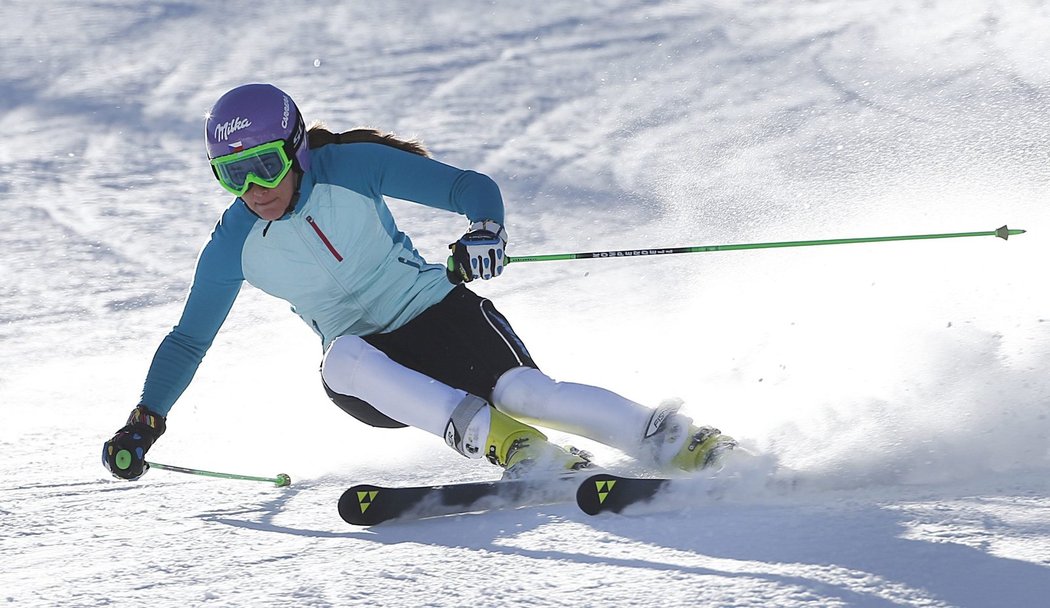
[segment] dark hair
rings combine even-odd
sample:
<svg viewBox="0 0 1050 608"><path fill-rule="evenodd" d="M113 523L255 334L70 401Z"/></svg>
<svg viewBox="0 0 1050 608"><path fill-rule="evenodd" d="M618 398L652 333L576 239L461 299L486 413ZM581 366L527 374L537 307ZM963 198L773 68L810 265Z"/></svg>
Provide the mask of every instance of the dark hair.
<svg viewBox="0 0 1050 608"><path fill-rule="evenodd" d="M337 134L329 131L323 123L315 122L310 127L307 132L309 148L314 149L330 144L371 143L376 143L389 146L418 155L429 157L429 152L419 140L405 140L397 138L393 133L383 133L373 128L357 128Z"/></svg>

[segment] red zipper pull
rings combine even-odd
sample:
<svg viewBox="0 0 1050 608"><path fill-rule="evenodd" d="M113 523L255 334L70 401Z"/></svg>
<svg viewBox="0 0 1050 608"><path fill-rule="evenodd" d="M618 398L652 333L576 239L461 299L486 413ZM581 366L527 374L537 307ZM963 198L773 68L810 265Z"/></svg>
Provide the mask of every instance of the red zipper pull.
<svg viewBox="0 0 1050 608"><path fill-rule="evenodd" d="M315 222L312 216L307 216L306 220L334 257L335 257L337 261L342 262L343 258L335 248L321 229Z"/></svg>

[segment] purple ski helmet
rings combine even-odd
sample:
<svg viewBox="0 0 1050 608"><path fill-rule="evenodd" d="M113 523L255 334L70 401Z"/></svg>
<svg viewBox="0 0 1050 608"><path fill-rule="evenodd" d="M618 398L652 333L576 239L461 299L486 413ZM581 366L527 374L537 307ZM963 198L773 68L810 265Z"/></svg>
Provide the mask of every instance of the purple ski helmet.
<svg viewBox="0 0 1050 608"><path fill-rule="evenodd" d="M286 155L295 162L294 169L304 173L310 169L310 156L305 127L302 117L296 105L289 95L270 84L245 84L230 90L215 103L207 117L205 130L207 152L210 159L278 140L284 141Z"/></svg>

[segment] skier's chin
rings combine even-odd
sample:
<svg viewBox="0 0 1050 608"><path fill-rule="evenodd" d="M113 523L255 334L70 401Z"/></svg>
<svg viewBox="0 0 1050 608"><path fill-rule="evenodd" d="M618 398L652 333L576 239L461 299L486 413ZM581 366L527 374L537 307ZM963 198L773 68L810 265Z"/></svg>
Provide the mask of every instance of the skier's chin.
<svg viewBox="0 0 1050 608"><path fill-rule="evenodd" d="M288 205L280 203L282 202L276 199L263 204L258 204L252 205L252 210L261 218L268 221L272 221L280 219L286 213Z"/></svg>

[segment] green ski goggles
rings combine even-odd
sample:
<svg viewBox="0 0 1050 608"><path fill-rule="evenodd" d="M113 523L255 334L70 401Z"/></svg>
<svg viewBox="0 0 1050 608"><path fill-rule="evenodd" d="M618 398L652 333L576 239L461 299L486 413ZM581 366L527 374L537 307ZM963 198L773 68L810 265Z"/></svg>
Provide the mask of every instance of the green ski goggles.
<svg viewBox="0 0 1050 608"><path fill-rule="evenodd" d="M279 140L259 145L242 151L217 157L211 160L213 171L220 184L229 192L239 197L243 196L253 183L268 189L275 188L284 178L293 165L285 150L285 141Z"/></svg>

